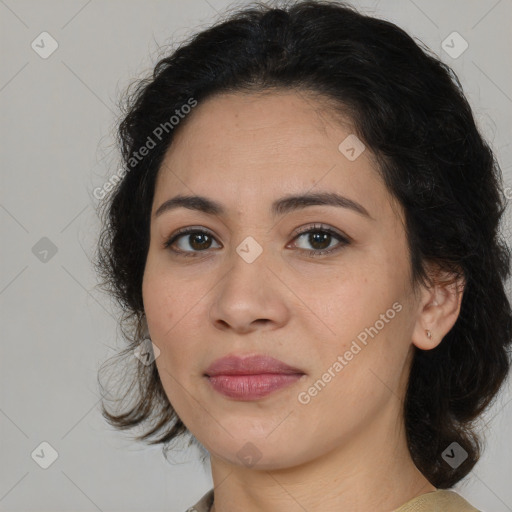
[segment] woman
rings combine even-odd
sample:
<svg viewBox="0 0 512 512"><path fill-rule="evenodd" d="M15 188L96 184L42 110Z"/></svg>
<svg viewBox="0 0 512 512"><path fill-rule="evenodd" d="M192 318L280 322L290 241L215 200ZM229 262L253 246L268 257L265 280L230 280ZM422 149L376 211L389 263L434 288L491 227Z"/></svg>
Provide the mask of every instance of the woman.
<svg viewBox="0 0 512 512"><path fill-rule="evenodd" d="M503 286L510 271L510 252L497 231L505 207L500 170L487 143L481 138L455 73L395 25L361 14L346 4L308 0L275 8L256 3L201 32L157 64L152 77L141 81L129 99L119 132L125 175L102 209L104 227L99 243L97 268L105 286L122 304L124 333L129 345L122 355L138 355L136 388L135 401L116 413L103 408L104 417L117 428L146 427L139 439L166 445L187 433L209 452L214 486L191 510L216 512L249 511L472 511L477 510L450 488L470 472L480 456L479 438L471 425L499 391L509 369L507 350L512 338L512 311Z"/></svg>

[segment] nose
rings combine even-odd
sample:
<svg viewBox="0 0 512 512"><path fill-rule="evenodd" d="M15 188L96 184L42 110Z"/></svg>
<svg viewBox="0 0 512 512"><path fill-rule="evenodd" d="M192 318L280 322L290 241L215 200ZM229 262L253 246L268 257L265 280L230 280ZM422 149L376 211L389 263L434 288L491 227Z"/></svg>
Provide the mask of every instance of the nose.
<svg viewBox="0 0 512 512"><path fill-rule="evenodd" d="M230 268L221 279L218 285L213 288L211 297L212 303L209 313L209 319L218 330L232 330L240 334L248 333L257 329L272 330L282 327L288 320L290 316L290 306L288 302L291 296L286 287L276 277L276 273L269 265L269 260L264 252L253 261L244 258L235 252L229 263Z"/></svg>

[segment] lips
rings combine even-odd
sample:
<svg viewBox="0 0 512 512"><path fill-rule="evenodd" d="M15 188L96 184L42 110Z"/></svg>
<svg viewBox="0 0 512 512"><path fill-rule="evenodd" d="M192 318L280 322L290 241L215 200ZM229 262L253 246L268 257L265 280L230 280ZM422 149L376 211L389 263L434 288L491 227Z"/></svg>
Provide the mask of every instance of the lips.
<svg viewBox="0 0 512 512"><path fill-rule="evenodd" d="M256 355L246 357L230 356L224 357L213 362L204 373L207 377L222 375L248 375L271 374L305 374L302 370L288 365L277 359L267 356Z"/></svg>
<svg viewBox="0 0 512 512"><path fill-rule="evenodd" d="M246 357L228 356L217 360L204 372L212 389L226 397L240 401L247 401L258 400L278 390L289 386L301 379L305 374L302 370L288 365L281 361L267 356L256 355Z"/></svg>

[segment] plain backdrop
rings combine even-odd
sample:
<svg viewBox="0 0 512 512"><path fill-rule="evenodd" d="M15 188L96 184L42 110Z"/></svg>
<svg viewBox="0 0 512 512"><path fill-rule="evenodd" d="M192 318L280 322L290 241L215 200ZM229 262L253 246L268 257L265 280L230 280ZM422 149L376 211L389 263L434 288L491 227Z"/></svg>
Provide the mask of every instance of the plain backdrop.
<svg viewBox="0 0 512 512"><path fill-rule="evenodd" d="M178 452L175 465L166 461L159 448L136 443L123 434L112 430L99 415L98 367L121 346L113 304L94 288L97 281L90 263L98 233L97 202L92 192L117 171L118 157L113 139L119 94L134 79L148 74L158 58L159 46L173 44L214 22L226 7L247 4L215 0L92 0L54 1L0 0L1 48L0 88L1 120L1 183L0 216L2 241L0 287L1 316L0 425L1 432L0 501L1 511L155 511L182 512L212 486L209 468L200 464L198 450ZM508 185L512 187L512 105L511 42L512 0L352 0L363 11L393 21L427 45L457 72L482 130L495 151ZM486 512L512 511L512 395L508 386L485 416L486 451L473 472L456 489L477 507ZM459 57L450 56L443 48L443 41L456 30L469 46ZM510 242L510 210L503 229ZM47 469L42 468L43 459L49 461L55 459ZM56 44L57 50L43 58Z"/></svg>

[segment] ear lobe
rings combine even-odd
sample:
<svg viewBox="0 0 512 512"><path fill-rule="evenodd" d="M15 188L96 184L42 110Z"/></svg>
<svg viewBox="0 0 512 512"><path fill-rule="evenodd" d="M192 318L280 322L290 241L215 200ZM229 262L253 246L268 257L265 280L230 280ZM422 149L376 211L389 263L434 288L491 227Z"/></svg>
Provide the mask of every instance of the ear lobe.
<svg viewBox="0 0 512 512"><path fill-rule="evenodd" d="M419 312L413 332L412 341L415 346L423 350L430 350L438 346L444 337L451 329L457 320L460 310L465 282L463 277L456 278L452 273L451 278L444 280L436 280L431 288L422 288L422 295Z"/></svg>

